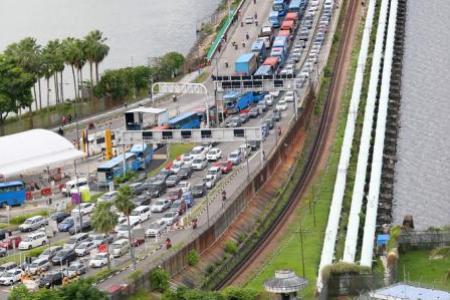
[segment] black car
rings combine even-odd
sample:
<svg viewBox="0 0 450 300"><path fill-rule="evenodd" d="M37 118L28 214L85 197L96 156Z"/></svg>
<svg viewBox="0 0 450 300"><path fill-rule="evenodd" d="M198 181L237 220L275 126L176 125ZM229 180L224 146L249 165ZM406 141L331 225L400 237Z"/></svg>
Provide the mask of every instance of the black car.
<svg viewBox="0 0 450 300"><path fill-rule="evenodd" d="M269 130L274 128L274 122L272 118L268 118L264 120L264 124L265 122L267 126L268 126Z"/></svg>
<svg viewBox="0 0 450 300"><path fill-rule="evenodd" d="M50 218L58 223L58 224L71 215L63 211L58 211L60 212L56 212L51 215Z"/></svg>
<svg viewBox="0 0 450 300"><path fill-rule="evenodd" d="M1 229L0 230L0 240L2 240L6 238L6 231Z"/></svg>
<svg viewBox="0 0 450 300"><path fill-rule="evenodd" d="M202 197L205 195L206 195L207 191L206 185L204 183L201 183L194 185L192 189L192 193L193 197L197 198Z"/></svg>
<svg viewBox="0 0 450 300"><path fill-rule="evenodd" d="M178 175L180 174L173 174L168 177L166 181L166 186L169 187L173 187L177 185L181 179L182 178Z"/></svg>
<svg viewBox="0 0 450 300"><path fill-rule="evenodd" d="M52 264L55 265L65 265L77 259L77 256L74 250L70 249L63 249L56 253L54 257L51 260Z"/></svg>
<svg viewBox="0 0 450 300"><path fill-rule="evenodd" d="M144 185L140 182L136 182L129 185L129 186L131 190L134 195L140 195L145 189Z"/></svg>
<svg viewBox="0 0 450 300"><path fill-rule="evenodd" d="M45 276L40 278L38 283L39 287L44 288L50 288L56 285L61 285L63 280L63 276L61 272L50 272L52 273L47 273Z"/></svg>
<svg viewBox="0 0 450 300"><path fill-rule="evenodd" d="M80 231L80 224L79 222L75 222L75 225L70 228L69 230L69 234L72 235L73 235L80 232L87 232L91 230L91 224L90 220L84 219L82 221L82 227Z"/></svg>
<svg viewBox="0 0 450 300"><path fill-rule="evenodd" d="M138 196L133 199L133 202L136 206L149 205L151 201L151 193L147 191L144 192Z"/></svg>
<svg viewBox="0 0 450 300"><path fill-rule="evenodd" d="M193 172L193 169L191 167L187 166L183 166L178 173L178 174L183 180L188 179L190 178Z"/></svg>
<svg viewBox="0 0 450 300"><path fill-rule="evenodd" d="M166 190L166 186L165 182L158 181L154 181L154 182L148 184L147 186L147 190L151 197L153 198L157 198L161 196L165 191Z"/></svg>
<svg viewBox="0 0 450 300"><path fill-rule="evenodd" d="M249 141L249 143L248 143L252 151L254 151L258 150L260 146L260 142L258 141Z"/></svg>
<svg viewBox="0 0 450 300"><path fill-rule="evenodd" d="M166 177L168 177L174 173L171 170L164 168L163 169L162 168L156 177L160 176L164 177L164 180L168 178Z"/></svg>

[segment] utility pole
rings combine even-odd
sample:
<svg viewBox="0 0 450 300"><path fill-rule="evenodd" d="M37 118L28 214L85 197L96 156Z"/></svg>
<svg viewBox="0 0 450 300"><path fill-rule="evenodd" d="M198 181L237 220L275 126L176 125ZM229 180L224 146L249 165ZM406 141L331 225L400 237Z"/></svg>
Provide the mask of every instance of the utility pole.
<svg viewBox="0 0 450 300"><path fill-rule="evenodd" d="M304 257L303 240L303 230L301 224L300 225L299 234L300 240L300 244L301 258L302 270L302 274L303 278L307 278L305 276L305 266Z"/></svg>

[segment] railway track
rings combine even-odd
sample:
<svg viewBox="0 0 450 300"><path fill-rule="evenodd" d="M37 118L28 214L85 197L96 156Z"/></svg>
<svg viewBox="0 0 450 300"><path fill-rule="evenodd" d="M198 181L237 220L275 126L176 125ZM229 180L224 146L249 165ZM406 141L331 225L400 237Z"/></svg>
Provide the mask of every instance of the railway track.
<svg viewBox="0 0 450 300"><path fill-rule="evenodd" d="M333 118L333 114L338 107L336 103L340 88L346 79L345 72L345 61L348 48L352 46L350 42L351 41L352 27L357 20L357 9L359 2L358 0L348 0L349 2L346 8L341 12L342 16L346 17L343 30L344 34L343 38L340 42L337 57L333 67L333 74L320 122L318 132L313 144L312 150L308 158L301 176L296 184L293 192L290 196L287 204L271 226L261 237L247 256L242 258L241 262L236 265L215 287L216 290L223 288L229 284L259 256L281 228L285 225L290 215L294 212L294 208L299 202L319 167L319 163L326 149L326 141L330 131Z"/></svg>

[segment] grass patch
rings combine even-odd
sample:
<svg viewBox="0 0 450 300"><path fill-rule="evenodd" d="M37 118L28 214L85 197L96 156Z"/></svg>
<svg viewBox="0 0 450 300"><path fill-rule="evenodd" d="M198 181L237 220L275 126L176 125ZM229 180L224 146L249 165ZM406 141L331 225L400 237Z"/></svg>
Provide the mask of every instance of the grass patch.
<svg viewBox="0 0 450 300"><path fill-rule="evenodd" d="M409 281L422 283L436 287L441 289L450 290L450 259L446 258L440 259L430 259L430 251L426 250L417 250L413 251L409 251L405 253L401 253L398 266L398 276L400 281Z"/></svg>
<svg viewBox="0 0 450 300"><path fill-rule="evenodd" d="M25 214L16 216L11 218L10 220L10 224L15 225L19 225L23 223L26 219L36 216L40 215L45 217L48 216L48 210L40 210L33 213Z"/></svg>
<svg viewBox="0 0 450 300"><path fill-rule="evenodd" d="M247 283L246 287L262 291L264 281L274 276L274 271L289 268L301 276L305 275L309 281L309 285L301 294L306 299L313 299L324 234L326 226L340 154L348 111L350 97L343 97L339 113L337 131L326 169L320 174L307 192L303 200L304 205L299 205L294 212L295 217L279 247L274 252L262 270ZM316 116L320 113L328 93L331 81L331 77L322 77L321 87L314 111ZM338 32L342 30L345 16L341 14L328 61L328 68L333 67L337 56L339 37ZM301 263L300 246L300 225L303 232L303 244L305 265L303 270ZM353 75L347 77L346 90L350 89L350 96L352 86L348 83L353 81ZM349 71L354 73L356 66L352 65ZM306 210L306 202L310 208ZM349 93L345 90L344 95Z"/></svg>
<svg viewBox="0 0 450 300"><path fill-rule="evenodd" d="M154 176L159 173L160 170L169 162L174 160L183 154L190 151L194 146L194 144L190 144L189 143L185 144L166 144L169 148L169 156L167 160L157 168L151 171L146 176L150 177Z"/></svg>
<svg viewBox="0 0 450 300"><path fill-rule="evenodd" d="M203 71L191 82L196 83L202 83L207 80L207 77L208 79L209 73L207 72Z"/></svg>
<svg viewBox="0 0 450 300"><path fill-rule="evenodd" d="M36 257L38 256L48 248L50 248L49 247L48 243L47 245L34 248L30 250L20 251L19 252L12 255L7 256L0 259L0 265L10 262L14 262L18 264L24 261L26 256L32 257ZM59 246L63 245L65 241L60 241L52 243L51 242L51 246Z"/></svg>
<svg viewBox="0 0 450 300"><path fill-rule="evenodd" d="M147 300L156 299L150 295L150 293L144 290L140 290L134 294L126 299L131 300Z"/></svg>

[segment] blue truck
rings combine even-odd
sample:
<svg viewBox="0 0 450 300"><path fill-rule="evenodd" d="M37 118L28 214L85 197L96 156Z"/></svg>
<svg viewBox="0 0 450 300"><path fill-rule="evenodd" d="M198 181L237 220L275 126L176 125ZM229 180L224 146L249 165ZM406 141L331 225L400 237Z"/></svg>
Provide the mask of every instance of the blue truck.
<svg viewBox="0 0 450 300"><path fill-rule="evenodd" d="M280 48L276 47L278 48L272 48L271 55L270 53L271 57L278 57L279 59L279 64L281 67L284 63L286 59L286 52L282 49L284 48Z"/></svg>
<svg viewBox="0 0 450 300"><path fill-rule="evenodd" d="M229 91L224 94L224 107L227 115L239 113L239 112L248 108L253 104L257 103L264 98L265 93L255 92L249 92L242 94L236 91Z"/></svg>
<svg viewBox="0 0 450 300"><path fill-rule="evenodd" d="M249 52L251 53L246 53L240 56L235 62L235 72L237 75L248 76L253 74L256 70L258 66L258 54L253 52Z"/></svg>
<svg viewBox="0 0 450 300"><path fill-rule="evenodd" d="M285 16L287 11L288 5L288 0L274 0L272 7L272 10L278 12L279 17L281 17Z"/></svg>
<svg viewBox="0 0 450 300"><path fill-rule="evenodd" d="M277 11L274 11L272 10L269 15L268 20L270 24L273 28L279 28L281 24L280 17Z"/></svg>
<svg viewBox="0 0 450 300"><path fill-rule="evenodd" d="M263 38L259 38L255 40L251 47L251 51L257 54L259 58L259 63L262 63L266 57L267 52L265 44L265 40Z"/></svg>
<svg viewBox="0 0 450 300"><path fill-rule="evenodd" d="M274 41L273 44L272 49L275 48L282 48L285 53L285 55L288 51L289 44L289 40L288 37L284 36L277 36Z"/></svg>
<svg viewBox="0 0 450 300"><path fill-rule="evenodd" d="M273 75L273 70L272 66L268 65L261 65L257 70L254 75L257 76L269 76Z"/></svg>

